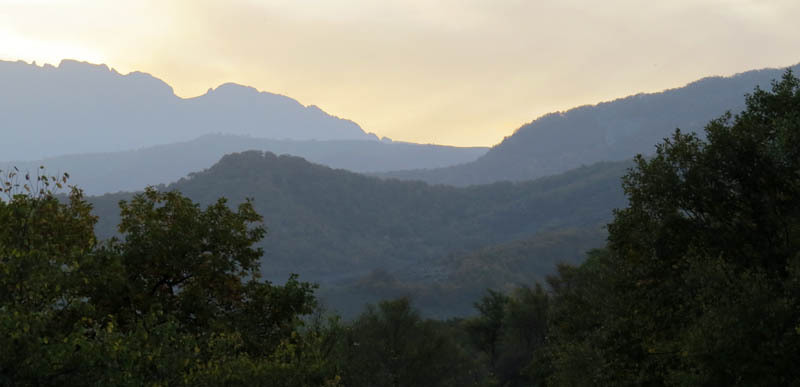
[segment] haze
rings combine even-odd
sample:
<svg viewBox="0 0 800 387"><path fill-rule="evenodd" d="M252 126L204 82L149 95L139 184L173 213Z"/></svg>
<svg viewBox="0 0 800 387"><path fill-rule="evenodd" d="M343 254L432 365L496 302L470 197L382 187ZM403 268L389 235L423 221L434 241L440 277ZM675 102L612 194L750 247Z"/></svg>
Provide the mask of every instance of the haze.
<svg viewBox="0 0 800 387"><path fill-rule="evenodd" d="M121 72L144 71L166 80L181 97L193 97L225 82L237 82L320 106L326 112L358 122L367 131L405 141L459 145L492 145L541 114L636 93L674 87L707 75L726 75L755 68L788 66L797 62L800 49L800 2L728 0L650 2L613 0L599 3L591 1L386 1L238 0L215 2L202 0L182 1L0 0L0 59L57 64L63 57L108 64Z"/></svg>

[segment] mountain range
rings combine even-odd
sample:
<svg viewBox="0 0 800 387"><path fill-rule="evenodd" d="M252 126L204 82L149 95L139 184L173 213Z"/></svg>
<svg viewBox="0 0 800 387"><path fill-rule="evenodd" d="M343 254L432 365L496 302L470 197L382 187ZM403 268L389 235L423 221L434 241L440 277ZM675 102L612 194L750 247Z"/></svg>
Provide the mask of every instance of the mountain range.
<svg viewBox="0 0 800 387"><path fill-rule="evenodd" d="M745 94L780 77L782 70L758 70L727 77L712 77L658 93L642 94L546 115L522 127L491 149L447 147L379 141L356 125L284 97L237 85L225 85L194 99L179 99L166 84L146 74L134 73L123 76L105 66L66 61L55 68L0 61L0 81L14 78L16 94L20 85L41 85L41 90L18 97L0 91L8 103L0 112L24 131L6 148L23 155L74 153L33 162L47 164L49 171L66 171L79 178L73 181L95 193L125 191L90 197L99 220L96 229L102 239L116 236L117 204L148 184L163 183L157 189L177 190L203 205L225 196L233 206L251 197L270 233L260 245L265 252L261 267L266 280L283 281L292 273L321 284L320 294L325 302L346 315L384 297L413 296L424 313L443 317L466 314L484 289L524 285L552 273L558 262L580 262L587 250L604 245L603 225L611 219L613 209L627 205L619 180L631 166L634 154L652 154L655 145L678 128L699 133L710 120L743 107ZM37 130L52 135L47 141L36 142ZM163 145L120 149L138 142ZM113 133L121 133L123 143L115 145ZM104 148L103 153L87 153L91 147ZM15 78L9 67L22 74Z"/></svg>
<svg viewBox="0 0 800 387"><path fill-rule="evenodd" d="M364 140L280 140L228 134L208 134L190 141L153 146L129 151L65 155L32 161L0 162L0 170L16 167L24 171L37 171L40 166L44 166L47 173L69 172L72 184L79 186L88 195L98 195L121 191L137 191L149 185L168 184L188 175L210 167L226 154L251 150L260 150L280 154L296 155L315 163L362 173L373 173L413 168L428 168L449 166L473 161L489 149L482 147L457 147L399 142L385 139L381 141Z"/></svg>
<svg viewBox="0 0 800 387"><path fill-rule="evenodd" d="M259 91L254 88L231 83L221 85L198 97L180 99L168 84L146 73L134 72L124 75L105 65L97 65L64 59L58 66L29 64L25 62L0 61L0 114L2 131L13 135L4 136L3 160L27 161L68 154L124 151L143 147L191 140L205 134L223 133L275 139L308 140L379 140L374 134L367 133L355 122L330 115L313 105L305 106L290 97Z"/></svg>
<svg viewBox="0 0 800 387"><path fill-rule="evenodd" d="M523 181L562 172L601 161L616 161L629 159L637 154L653 154L655 145L679 128L685 132L696 132L703 138L703 128L710 121L729 111L736 113L744 107L744 96L756 87L768 88L773 80L780 79L784 69L765 69L746 72L728 77L707 77L684 86L656 93L642 93L623 98L545 115L521 127L475 161L450 167L389 172L381 176L460 186L491 183L498 181ZM800 72L800 64L790 68L796 73Z"/></svg>
<svg viewBox="0 0 800 387"><path fill-rule="evenodd" d="M124 76L105 66L67 60L55 66L0 61L0 82L10 86L0 90L0 127L12 133L0 158L0 169L13 165L32 170L43 164L50 171L69 171L76 183L92 194L142 189L146 185L166 184L195 171L205 170L225 154L253 149L299 156L320 164L378 176L460 186L506 181L526 181L598 162L627 160L636 154L651 154L655 144L678 128L702 134L704 124L730 110L736 113L744 104L743 95L780 77L782 70L768 69L751 71L727 77L711 77L658 93L641 94L545 115L521 127L492 148L462 148L380 141L351 121L333 117L312 106L305 107L294 99L228 83L195 98L178 98L169 85L154 77L137 71ZM800 72L800 64L792 68Z"/></svg>

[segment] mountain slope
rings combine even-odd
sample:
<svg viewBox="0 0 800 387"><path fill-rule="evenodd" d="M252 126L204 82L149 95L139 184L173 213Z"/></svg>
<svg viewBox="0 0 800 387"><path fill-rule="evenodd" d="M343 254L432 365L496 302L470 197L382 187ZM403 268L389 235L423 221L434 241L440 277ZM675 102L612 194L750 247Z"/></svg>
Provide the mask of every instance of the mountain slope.
<svg viewBox="0 0 800 387"><path fill-rule="evenodd" d="M0 169L9 170L13 165L24 171L35 171L40 166L45 166L50 173L67 172L71 175L71 182L80 187L89 195L98 195L111 192L140 190L149 185L165 184L176 181L192 172L209 168L225 154L250 150L262 150L280 154L289 154L302 157L316 163L357 172L377 172L413 168L429 168L449 166L474 160L486 152L487 148L464 148L396 142L364 140L338 140L316 141L278 140L230 135L215 134L202 136L194 140L121 152L84 154L60 156L37 161L0 163Z"/></svg>
<svg viewBox="0 0 800 387"><path fill-rule="evenodd" d="M557 265L561 263L578 264L585 259L587 251L604 246L607 235L603 225L596 225L577 228L565 228L540 232L528 237L467 252L456 252L437 259L428 267L411 267L391 273L384 270L376 270L358 278L324 286L320 290L320 296L328 305L346 316L355 316L365 303L376 303L384 299L408 297L428 316L445 319L450 317L471 315L475 313L474 302L482 297L488 289L510 291L519 286L532 286L537 282L544 283L545 277L555 273Z"/></svg>
<svg viewBox="0 0 800 387"><path fill-rule="evenodd" d="M434 264L435 260L455 252L466 252L492 245L526 238L538 232L567 227L586 227L604 223L611 218L611 209L625 205L618 179L630 163L604 163L527 183L503 183L465 188L433 186L418 182L388 181L309 163L301 158L258 152L245 152L226 156L211 168L163 188L179 190L196 201L207 204L224 195L234 205L249 197L255 199L255 209L264 216L269 233L261 245L266 250L262 268L267 279L283 280L290 272L299 273L309 280L328 282L357 277L378 269L389 271L408 271L411 266L424 270ZM122 193L91 198L100 219L98 235L111 236L118 219L117 202L131 194Z"/></svg>
<svg viewBox="0 0 800 387"><path fill-rule="evenodd" d="M744 95L751 92L756 85L767 87L773 79L779 79L784 70L768 69L746 72L730 77L710 77L691 83L683 87L650 94L640 94L591 106L584 106L561 112L548 114L523 126L476 161L447 168L390 172L381 176L460 186L508 180L521 181L563 172L573 168L601 161L626 160L637 154L651 154L654 150L653 146L679 128L683 130L700 132L708 122L729 110L735 112L744 107ZM792 70L800 73L800 65L795 65Z"/></svg>
<svg viewBox="0 0 800 387"><path fill-rule="evenodd" d="M41 67L23 62L0 61L0 116L0 131L14 135L4 137L3 160L33 160L65 154L118 151L189 140L204 134L220 132L269 138L304 140L378 140L374 135L365 133L356 123L329 115L315 106L304 106L290 98L234 84L224 84L198 97L186 99L177 97L170 86L151 75L138 72L122 75L106 66L65 60L56 67L49 65Z"/></svg>

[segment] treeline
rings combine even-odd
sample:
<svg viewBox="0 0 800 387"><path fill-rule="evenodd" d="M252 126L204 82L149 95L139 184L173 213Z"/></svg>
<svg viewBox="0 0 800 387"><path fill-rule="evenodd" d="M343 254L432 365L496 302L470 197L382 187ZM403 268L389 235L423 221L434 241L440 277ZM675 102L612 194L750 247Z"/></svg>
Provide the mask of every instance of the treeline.
<svg viewBox="0 0 800 387"><path fill-rule="evenodd" d="M443 321L422 319L408 299L379 302L347 323L318 309L313 286L292 276L283 286L260 280L258 259L263 252L254 244L266 233L249 200L232 209L222 198L204 209L181 194L150 189L120 204L120 237L98 243L93 231L95 220L79 191L73 190L65 203L53 195L49 188L65 184L65 179L7 174L2 182L7 198L0 202L0 370L0 383L8 385L121 385L452 386L717 385L765 386L800 385L800 214L800 81L789 72L769 92L757 89L746 98L747 108L735 117L726 115L706 125L706 140L678 132L658 146L654 158L636 158L636 165L622 180L630 205L614 214L606 247L592 251L581 266L563 265L543 283L504 292L489 290L475 304L475 317Z"/></svg>

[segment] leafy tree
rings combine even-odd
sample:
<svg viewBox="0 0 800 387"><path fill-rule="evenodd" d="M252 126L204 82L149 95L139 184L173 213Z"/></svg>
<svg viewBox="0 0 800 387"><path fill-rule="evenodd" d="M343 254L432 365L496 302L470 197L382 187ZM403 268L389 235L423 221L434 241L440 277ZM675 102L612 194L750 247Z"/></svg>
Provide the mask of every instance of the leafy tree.
<svg viewBox="0 0 800 387"><path fill-rule="evenodd" d="M93 231L96 220L79 190L73 188L68 196L60 199L50 188L64 186L67 178L29 177L21 181L17 170L6 174L1 184L8 199L0 202L0 349L0 385L250 385L268 383L290 386L338 384L337 369L325 356L325 339L334 326L304 329L302 317L314 310L313 286L291 277L284 287L260 281L257 267L261 252L251 246L265 233L248 201L232 211L222 199L204 210L176 192L160 192L150 189L122 204L122 221L120 226L124 239L97 244Z"/></svg>
<svg viewBox="0 0 800 387"><path fill-rule="evenodd" d="M533 358L534 353L543 346L547 331L547 319L549 307L549 296L542 285L537 283L533 288L527 287L517 287L508 298L496 366L496 375L501 385L508 386L530 386L533 382L525 370Z"/></svg>
<svg viewBox="0 0 800 387"><path fill-rule="evenodd" d="M549 382L554 385L597 384L632 385L794 385L800 383L800 373L795 365L800 361L800 291L800 127L800 82L789 70L768 92L758 88L746 98L746 109L736 116L726 115L706 125L707 141L679 132L658 146L656 155L649 159L637 156L636 167L622 180L630 205L617 213L610 227L608 250L577 269L565 269L556 281L552 335L546 353L551 361ZM577 381L568 376L571 370L586 369L588 378ZM559 311L575 311L581 319L556 320L567 315Z"/></svg>
<svg viewBox="0 0 800 387"><path fill-rule="evenodd" d="M112 241L112 248L119 253L121 262L125 269L124 283L135 312L145 312L155 307L174 312L186 325L201 329L209 327L214 319L227 317L228 312L235 310L245 301L249 281L257 280L259 259L263 251L251 246L266 234L262 226L248 227L248 225L260 221L261 217L254 211L250 202L242 203L236 212L231 211L223 198L204 210L177 192L159 192L151 187L128 202L120 201L121 215L119 229L124 237L124 241Z"/></svg>
<svg viewBox="0 0 800 387"><path fill-rule="evenodd" d="M0 186L7 200L0 200L0 349L0 384L9 384L34 379L50 384L55 384L78 371L78 364L89 362L92 355L84 334L75 333L76 326L91 332L96 326L81 319L92 312L91 306L82 299L85 283L92 279L84 268L92 259L90 254L95 245L93 230L95 220L78 190L72 190L67 203L62 203L50 193L50 184L61 186L66 183L66 175L61 179L38 175L33 177L26 173L24 180L16 170L4 174Z"/></svg>
<svg viewBox="0 0 800 387"><path fill-rule="evenodd" d="M626 341L620 340L631 319L609 319L606 314L619 313L627 313L627 308L620 311L615 310L620 305L613 296L613 271L608 263L607 250L598 249L589 252L587 260L578 267L564 264L558 266L557 274L549 277L550 299L547 312L547 337L543 347L536 348L530 364L525 371L537 384L559 386L578 386L614 384L614 381L605 378L603 371L603 359L611 356L605 352L612 352Z"/></svg>
<svg viewBox="0 0 800 387"><path fill-rule="evenodd" d="M493 383L503 386L530 386L533 380L526 370L533 358L535 352L543 345L547 332L547 321L550 297L541 284L536 284L534 288L526 287L515 288L510 296L498 291L488 289L486 295L474 305L480 314L465 321L462 327L469 336L477 354L485 363L492 376Z"/></svg>
<svg viewBox="0 0 800 387"><path fill-rule="evenodd" d="M466 355L441 328L431 321L424 321L412 307L407 298L380 302L377 307L370 304L364 313L355 320L349 330L345 343L343 363L346 368L343 381L347 386L463 386L475 384L484 376L475 370Z"/></svg>
<svg viewBox="0 0 800 387"><path fill-rule="evenodd" d="M491 370L495 371L498 355L498 348L502 337L506 313L506 307L509 302L509 298L504 293L488 289L486 294L480 301L475 303L475 307L479 312L478 316L466 322L466 328L470 334L476 347L487 355L489 364Z"/></svg>

